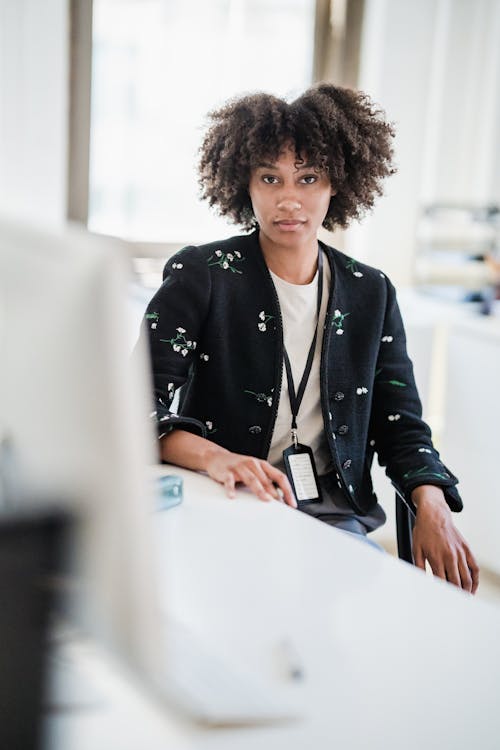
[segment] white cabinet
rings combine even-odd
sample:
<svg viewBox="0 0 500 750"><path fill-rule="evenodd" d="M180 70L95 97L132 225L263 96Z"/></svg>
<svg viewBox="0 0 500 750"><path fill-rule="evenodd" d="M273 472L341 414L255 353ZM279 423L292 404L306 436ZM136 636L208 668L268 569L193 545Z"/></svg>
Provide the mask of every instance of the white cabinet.
<svg viewBox="0 0 500 750"><path fill-rule="evenodd" d="M497 472L500 466L500 321L496 319L481 319L468 324L455 324L450 328L447 350L447 384L444 408L444 429L442 437L442 448L443 458L457 474L460 480L459 488L464 501L464 511L454 517L457 526L467 539L480 564L500 574L500 492Z"/></svg>

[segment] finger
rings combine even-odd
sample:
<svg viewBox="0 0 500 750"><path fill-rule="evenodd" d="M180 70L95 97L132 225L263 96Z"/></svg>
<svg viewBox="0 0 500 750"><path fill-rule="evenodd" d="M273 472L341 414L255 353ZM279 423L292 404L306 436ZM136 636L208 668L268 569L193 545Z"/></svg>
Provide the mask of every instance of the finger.
<svg viewBox="0 0 500 750"><path fill-rule="evenodd" d="M434 576L443 580L448 580L446 575L446 571L442 561L437 561L433 559L428 558L431 569Z"/></svg>
<svg viewBox="0 0 500 750"><path fill-rule="evenodd" d="M472 580L472 586L471 593L474 594L476 593L479 583L479 574L480 570L478 565L474 557L468 548L466 548L466 554L467 564L469 568Z"/></svg>
<svg viewBox="0 0 500 750"><path fill-rule="evenodd" d="M289 481L286 475L278 469L267 462L262 461L262 466L267 475L275 482L282 491L285 503L290 506L296 508L297 504L294 494Z"/></svg>
<svg viewBox="0 0 500 750"><path fill-rule="evenodd" d="M240 480L260 499L267 502L273 500L273 497L265 488L254 472L247 468L240 467L238 472Z"/></svg>
<svg viewBox="0 0 500 750"><path fill-rule="evenodd" d="M473 581L471 573L468 566L466 556L462 553L459 557L458 562L459 572L461 580L461 584L462 588L472 594Z"/></svg>
<svg viewBox="0 0 500 750"><path fill-rule="evenodd" d="M257 460L254 466L249 467L252 472L256 475L267 493L271 495L273 499L281 500L283 496L282 490L278 491L277 485L265 471L265 464L259 460Z"/></svg>
<svg viewBox="0 0 500 750"><path fill-rule="evenodd" d="M279 499L279 496L275 486L270 478L265 472L262 466L264 462L259 459L251 457L240 457L243 459L233 467L238 479L245 483L251 475L255 476L264 489L265 493L269 494L272 499ZM252 480L252 488L255 486Z"/></svg>
<svg viewBox="0 0 500 750"><path fill-rule="evenodd" d="M414 538L413 550L413 554L415 566L425 571L425 557L421 546L417 543L416 543Z"/></svg>
<svg viewBox="0 0 500 750"><path fill-rule="evenodd" d="M452 557L444 565L446 580L450 583L462 589L462 580L458 562L456 558Z"/></svg>
<svg viewBox="0 0 500 750"><path fill-rule="evenodd" d="M284 495L284 494L280 487L276 485L276 482L274 485L277 496L278 501L284 504L285 504Z"/></svg>
<svg viewBox="0 0 500 750"><path fill-rule="evenodd" d="M225 486L226 493L229 498L235 498L235 478L233 472L229 471L226 476L224 483L224 488Z"/></svg>

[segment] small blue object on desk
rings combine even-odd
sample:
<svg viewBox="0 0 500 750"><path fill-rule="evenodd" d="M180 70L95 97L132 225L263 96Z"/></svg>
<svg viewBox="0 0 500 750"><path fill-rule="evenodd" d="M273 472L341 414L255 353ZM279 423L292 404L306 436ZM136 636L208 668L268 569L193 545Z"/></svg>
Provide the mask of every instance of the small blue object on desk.
<svg viewBox="0 0 500 750"><path fill-rule="evenodd" d="M183 478L175 475L165 475L160 477L156 481L156 485L158 493L158 510L166 510L175 506L181 503L183 498Z"/></svg>

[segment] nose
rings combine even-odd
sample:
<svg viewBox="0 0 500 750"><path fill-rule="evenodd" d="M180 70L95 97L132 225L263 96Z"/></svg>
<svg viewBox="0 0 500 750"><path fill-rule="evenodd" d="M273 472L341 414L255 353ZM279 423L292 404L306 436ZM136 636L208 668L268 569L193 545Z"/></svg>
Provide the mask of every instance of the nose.
<svg viewBox="0 0 500 750"><path fill-rule="evenodd" d="M296 199L282 199L277 204L277 208L282 211L287 212L293 212L301 209L301 203Z"/></svg>
<svg viewBox="0 0 500 750"><path fill-rule="evenodd" d="M301 209L301 203L294 191L289 189L284 189L278 198L277 205L277 209L281 211L288 212L293 212Z"/></svg>

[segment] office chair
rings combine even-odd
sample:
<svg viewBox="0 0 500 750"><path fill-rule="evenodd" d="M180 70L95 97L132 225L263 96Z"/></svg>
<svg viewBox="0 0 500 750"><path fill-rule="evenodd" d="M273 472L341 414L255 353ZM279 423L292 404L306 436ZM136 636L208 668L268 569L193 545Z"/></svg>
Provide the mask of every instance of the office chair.
<svg viewBox="0 0 500 750"><path fill-rule="evenodd" d="M415 515L402 494L396 489L395 501L396 503L396 529L397 537L398 557L402 560L414 565L412 547L412 534L415 521Z"/></svg>

